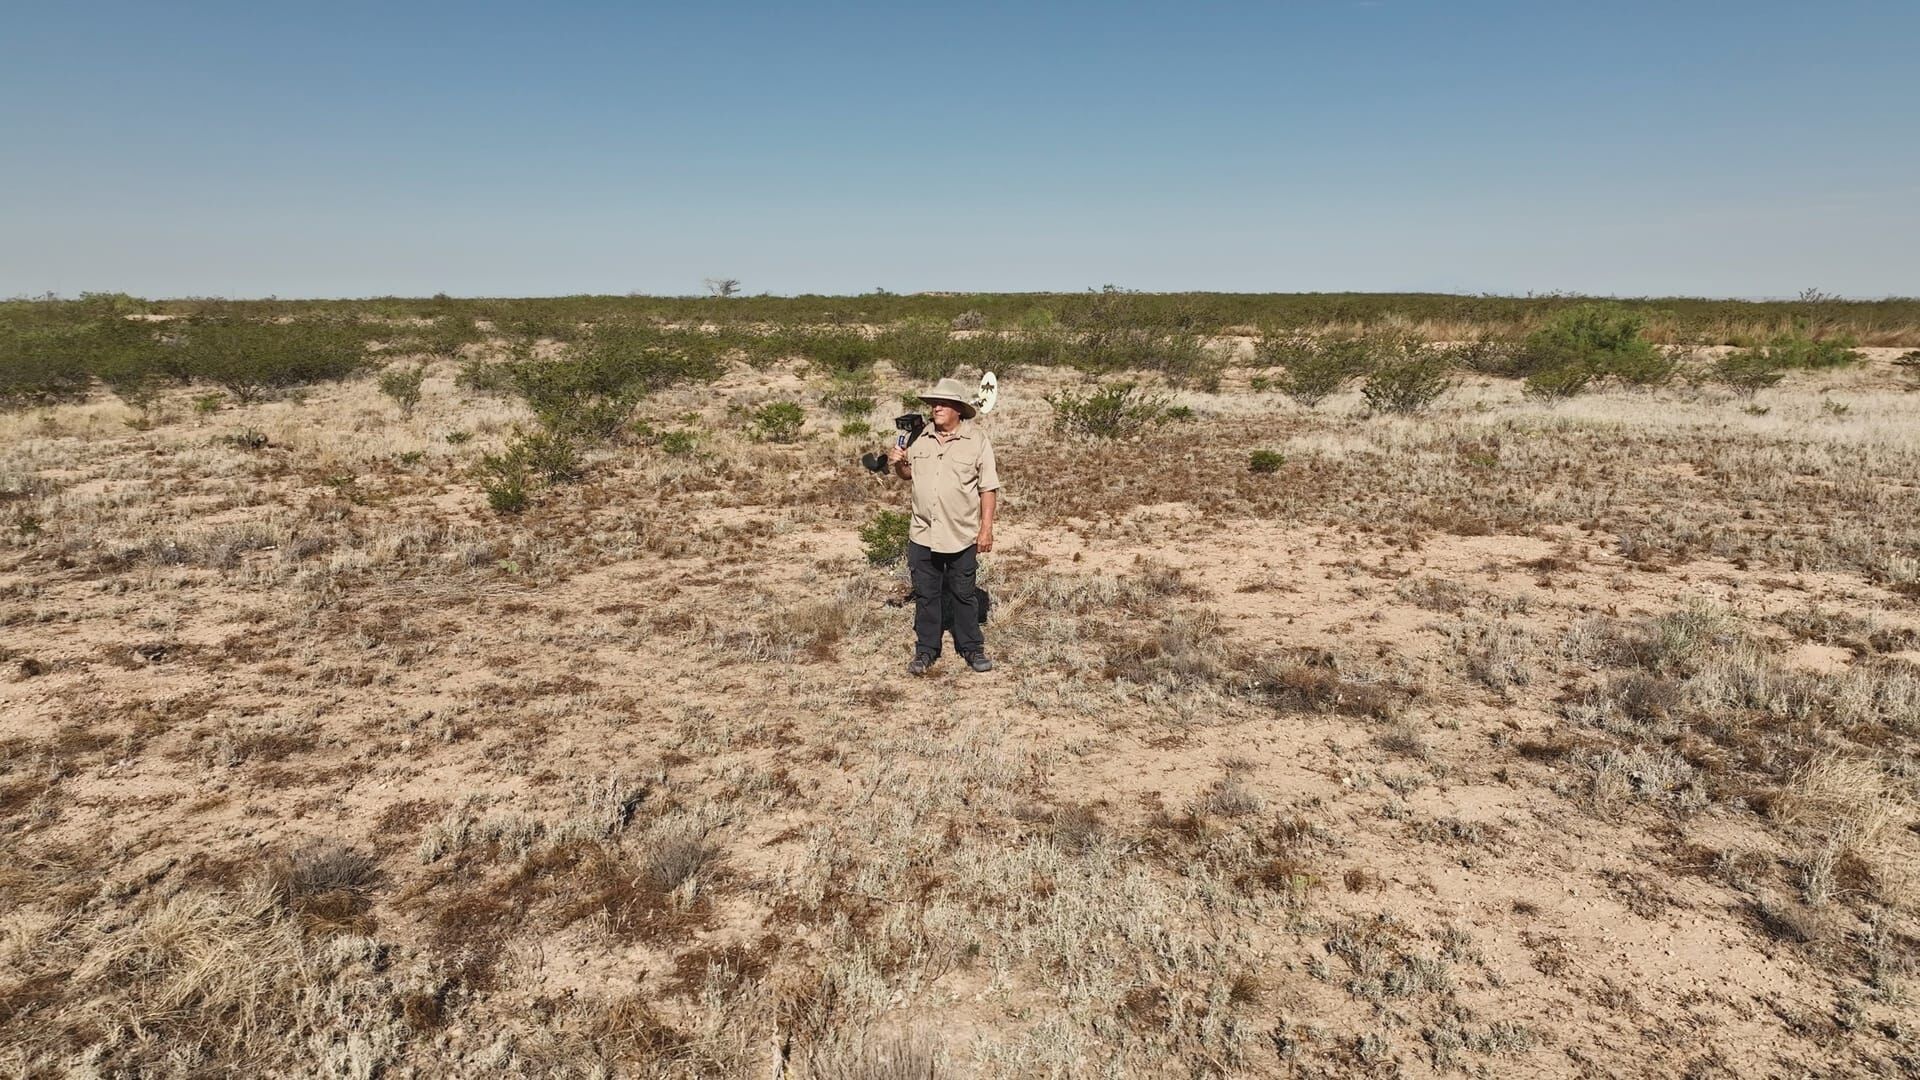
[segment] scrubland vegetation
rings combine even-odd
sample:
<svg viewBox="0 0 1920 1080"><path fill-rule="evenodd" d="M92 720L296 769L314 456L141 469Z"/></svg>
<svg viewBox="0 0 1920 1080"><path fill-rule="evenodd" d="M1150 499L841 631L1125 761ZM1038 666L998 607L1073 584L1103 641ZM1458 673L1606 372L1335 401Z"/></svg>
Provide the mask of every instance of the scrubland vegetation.
<svg viewBox="0 0 1920 1080"><path fill-rule="evenodd" d="M1028 1077L1454 1075L1909 1075L1920 1068L1920 486L1916 301L1748 303L1424 297L1150 297L1116 291L1064 296L147 303L118 296L0 306L0 841L0 1071L21 1075ZM909 681L902 486L857 465L925 380L992 367L1005 387L991 426L1003 477L988 677L949 662Z"/></svg>

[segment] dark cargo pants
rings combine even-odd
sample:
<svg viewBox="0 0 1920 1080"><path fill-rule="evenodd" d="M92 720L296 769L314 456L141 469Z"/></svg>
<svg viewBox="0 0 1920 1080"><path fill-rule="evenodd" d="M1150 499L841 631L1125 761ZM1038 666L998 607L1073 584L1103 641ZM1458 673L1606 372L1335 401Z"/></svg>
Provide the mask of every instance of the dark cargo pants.
<svg viewBox="0 0 1920 1080"><path fill-rule="evenodd" d="M984 641L980 623L975 584L977 569L976 549L973 545L955 553L939 553L910 541L907 546L907 558L915 602L914 626L917 652L937 658L942 652L943 593L952 606L952 634L956 651L964 657L984 650Z"/></svg>

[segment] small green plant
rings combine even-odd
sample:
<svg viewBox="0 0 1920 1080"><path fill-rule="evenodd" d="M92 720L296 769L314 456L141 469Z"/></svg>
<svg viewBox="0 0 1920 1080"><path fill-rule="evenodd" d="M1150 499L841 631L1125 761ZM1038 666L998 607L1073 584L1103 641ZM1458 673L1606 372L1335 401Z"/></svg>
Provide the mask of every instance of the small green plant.
<svg viewBox="0 0 1920 1080"><path fill-rule="evenodd" d="M425 364L411 365L397 365L386 369L379 375L377 384L380 391L395 402L399 408L403 418L410 419L421 398L426 369Z"/></svg>
<svg viewBox="0 0 1920 1080"><path fill-rule="evenodd" d="M834 384L822 397L822 407L843 417L854 418L864 417L876 407L877 400L863 377L835 378Z"/></svg>
<svg viewBox="0 0 1920 1080"><path fill-rule="evenodd" d="M472 439L473 434L470 430L456 429L447 432L444 437L446 443L456 446L465 444Z"/></svg>
<svg viewBox="0 0 1920 1080"><path fill-rule="evenodd" d="M217 392L196 395L192 400L192 407L195 414L201 416L206 416L218 411L226 399L225 395Z"/></svg>
<svg viewBox="0 0 1920 1080"><path fill-rule="evenodd" d="M663 453L674 456L685 456L690 454L696 449L696 435L691 431L681 429L666 432L660 437L659 446Z"/></svg>
<svg viewBox="0 0 1920 1080"><path fill-rule="evenodd" d="M779 401L763 405L752 414L752 426L756 436L764 441L784 443L793 442L798 438L805 419L804 411L799 404L789 401Z"/></svg>
<svg viewBox="0 0 1920 1080"><path fill-rule="evenodd" d="M904 556L911 522L910 514L898 511L881 510L860 529L859 535L870 563L879 564L896 561Z"/></svg>
<svg viewBox="0 0 1920 1080"><path fill-rule="evenodd" d="M1197 417L1192 407L1185 405L1175 405L1167 408L1164 413L1164 419L1170 422L1191 422Z"/></svg>
<svg viewBox="0 0 1920 1080"><path fill-rule="evenodd" d="M1273 380L1267 376L1255 376L1250 379L1250 389L1257 393L1264 393L1271 389L1273 385Z"/></svg>
<svg viewBox="0 0 1920 1080"><path fill-rule="evenodd" d="M530 500L528 489L530 480L526 463L522 457L510 451L500 455L490 454L484 455L479 465L482 487L487 497L490 508L503 515L518 515L528 507Z"/></svg>
<svg viewBox="0 0 1920 1080"><path fill-rule="evenodd" d="M839 434L844 437L863 438L870 436L873 430L872 426L864 420L852 420L843 424L839 429Z"/></svg>
<svg viewBox="0 0 1920 1080"><path fill-rule="evenodd" d="M1131 381L1091 389L1078 394L1068 390L1045 398L1054 411L1052 427L1057 434L1109 439L1134 437L1164 419L1168 407L1166 396L1142 392Z"/></svg>
<svg viewBox="0 0 1920 1080"><path fill-rule="evenodd" d="M549 484L565 483L578 480L584 471L579 448L574 439L565 434L549 431L522 433L508 449L509 454L519 456L525 463L528 470Z"/></svg>
<svg viewBox="0 0 1920 1080"><path fill-rule="evenodd" d="M410 467L418 465L424 461L426 456L425 451L416 449L399 453L396 457L397 463L405 467Z"/></svg>
<svg viewBox="0 0 1920 1080"><path fill-rule="evenodd" d="M1822 411L1827 415L1835 417L1841 417L1849 414L1851 410L1849 405L1829 399L1822 402Z"/></svg>
<svg viewBox="0 0 1920 1080"><path fill-rule="evenodd" d="M1401 347L1396 356L1378 364L1368 374L1362 388L1362 395L1370 411L1412 415L1424 410L1453 387L1450 358L1442 351L1427 345L1409 342Z"/></svg>
<svg viewBox="0 0 1920 1080"><path fill-rule="evenodd" d="M1252 451L1249 457L1249 468L1251 472L1258 474L1269 474L1277 472L1285 463L1285 456L1279 452L1264 449Z"/></svg>

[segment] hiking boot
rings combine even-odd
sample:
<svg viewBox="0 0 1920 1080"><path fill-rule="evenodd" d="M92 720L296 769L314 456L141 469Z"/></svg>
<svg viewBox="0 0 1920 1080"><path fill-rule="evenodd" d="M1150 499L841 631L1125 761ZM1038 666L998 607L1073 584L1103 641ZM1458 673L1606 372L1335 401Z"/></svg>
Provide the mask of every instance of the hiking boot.
<svg viewBox="0 0 1920 1080"><path fill-rule="evenodd" d="M965 655L966 662L974 672L981 673L993 670L993 663L982 651Z"/></svg>
<svg viewBox="0 0 1920 1080"><path fill-rule="evenodd" d="M906 669L909 675L918 676L923 675L934 665L935 657L924 653L917 653Z"/></svg>

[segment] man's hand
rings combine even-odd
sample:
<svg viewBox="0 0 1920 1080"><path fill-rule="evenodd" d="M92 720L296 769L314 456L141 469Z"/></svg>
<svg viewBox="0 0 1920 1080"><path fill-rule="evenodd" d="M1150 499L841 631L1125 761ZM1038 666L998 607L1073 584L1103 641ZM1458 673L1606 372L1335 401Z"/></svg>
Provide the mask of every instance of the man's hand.
<svg viewBox="0 0 1920 1080"><path fill-rule="evenodd" d="M907 451L903 448L895 444L889 446L886 455L888 462L892 465L897 467L907 460Z"/></svg>
<svg viewBox="0 0 1920 1080"><path fill-rule="evenodd" d="M976 541L976 548L978 553L987 553L993 550L994 538L991 526L981 529Z"/></svg>

